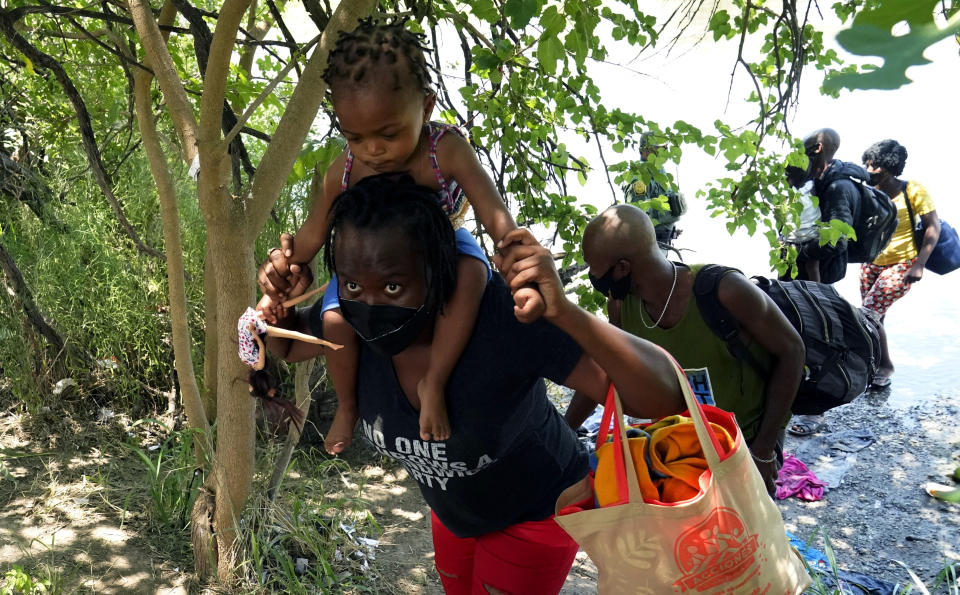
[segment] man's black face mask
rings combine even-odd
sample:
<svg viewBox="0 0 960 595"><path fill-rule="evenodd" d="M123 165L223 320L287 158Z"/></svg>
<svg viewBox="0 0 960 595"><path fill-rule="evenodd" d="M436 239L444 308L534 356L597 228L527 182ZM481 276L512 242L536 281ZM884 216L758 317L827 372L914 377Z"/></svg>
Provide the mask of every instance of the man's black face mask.
<svg viewBox="0 0 960 595"><path fill-rule="evenodd" d="M629 273L619 280L613 281L613 272L615 264L601 277L597 277L591 274L588 275L592 285L596 290L605 296L613 299L622 300L626 298L629 293L631 282L631 276Z"/></svg>

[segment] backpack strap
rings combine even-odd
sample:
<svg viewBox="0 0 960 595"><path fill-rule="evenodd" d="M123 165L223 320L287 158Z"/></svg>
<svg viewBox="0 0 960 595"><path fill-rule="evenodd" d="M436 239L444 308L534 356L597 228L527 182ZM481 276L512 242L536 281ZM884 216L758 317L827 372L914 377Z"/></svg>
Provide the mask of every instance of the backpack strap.
<svg viewBox="0 0 960 595"><path fill-rule="evenodd" d="M739 269L712 264L703 266L697 274L694 281L693 290L699 311L706 324L711 331L725 342L729 352L737 359L746 363L765 379L769 377L769 371L750 352L740 336L740 324L720 301L718 295L719 282L726 275L731 273L744 274Z"/></svg>
<svg viewBox="0 0 960 595"><path fill-rule="evenodd" d="M907 183L904 181L901 192L903 193L910 223L910 231L916 251L919 254L921 246L917 239L916 231L918 228L917 224L911 203L912 197L907 194Z"/></svg>

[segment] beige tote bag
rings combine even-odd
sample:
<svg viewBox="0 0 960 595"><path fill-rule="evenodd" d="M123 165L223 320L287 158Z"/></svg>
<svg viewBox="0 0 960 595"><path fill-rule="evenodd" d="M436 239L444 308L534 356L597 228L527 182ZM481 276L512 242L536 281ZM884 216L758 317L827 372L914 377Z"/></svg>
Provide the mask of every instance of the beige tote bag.
<svg viewBox="0 0 960 595"><path fill-rule="evenodd" d="M739 431L734 439L735 449L721 460L719 443L706 423L703 410L695 398L682 370L677 365L677 374L709 468L701 477L701 493L692 499L672 504L644 503L635 472L623 472L634 467L623 424L620 399L611 386L607 405L615 407L615 440L623 453L625 468L618 465L620 482L626 477L628 501L623 504L587 510L577 509L576 505L593 496L589 477L561 492L556 505L556 521L580 544L599 569L598 592L602 594L643 594L658 595L674 593L705 594L796 595L811 584L800 558L789 544L779 510L769 496ZM568 505L579 512L560 513Z"/></svg>

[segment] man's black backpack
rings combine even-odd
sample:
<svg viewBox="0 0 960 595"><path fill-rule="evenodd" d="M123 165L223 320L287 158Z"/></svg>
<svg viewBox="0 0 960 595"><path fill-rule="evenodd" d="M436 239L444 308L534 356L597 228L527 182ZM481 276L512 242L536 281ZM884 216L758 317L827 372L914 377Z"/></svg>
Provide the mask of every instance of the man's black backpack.
<svg viewBox="0 0 960 595"><path fill-rule="evenodd" d="M891 198L883 192L855 178L849 178L857 186L860 193L860 203L859 214L853 227L858 240L848 243L848 262L873 262L886 247L895 232L898 223L897 208Z"/></svg>
<svg viewBox="0 0 960 595"><path fill-rule="evenodd" d="M792 410L794 414L819 414L834 407L848 403L864 392L877 371L880 357L879 329L871 318L842 298L831 285L807 281L779 281L754 276L755 282L774 302L801 336L806 349L804 373ZM750 365L765 379L770 373L748 351L740 336L739 324L717 298L719 279L731 272L741 273L736 269L715 265L705 265L696 276L693 289L699 311L708 327L725 342L732 355Z"/></svg>

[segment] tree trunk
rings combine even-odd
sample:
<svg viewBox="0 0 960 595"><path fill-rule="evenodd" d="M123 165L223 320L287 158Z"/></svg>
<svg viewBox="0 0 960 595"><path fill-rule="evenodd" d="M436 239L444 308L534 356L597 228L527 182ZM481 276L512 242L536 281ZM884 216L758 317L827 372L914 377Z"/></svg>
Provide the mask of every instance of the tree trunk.
<svg viewBox="0 0 960 595"><path fill-rule="evenodd" d="M0 268L8 281L9 287L14 293L31 325L41 335L56 349L58 360L62 354L68 356L83 364L89 370L92 366L92 360L84 353L77 350L73 345L66 341L62 337L46 320L34 300L32 292L29 288L14 260L4 246L0 242Z"/></svg>
<svg viewBox="0 0 960 595"><path fill-rule="evenodd" d="M166 258L175 367L181 389L188 425L201 431L203 439L195 441L197 466L206 469L208 460L213 460L213 440L201 398L193 366L192 351L188 321L183 258L179 216L175 184L165 159L154 122L150 98L150 87L153 77L144 71L135 68L133 72L136 114L143 144L157 188L161 211Z"/></svg>
<svg viewBox="0 0 960 595"><path fill-rule="evenodd" d="M243 506L248 494L253 474L255 427L253 401L248 390L249 368L237 357L236 321L248 305L253 303L255 282L254 274L255 268L251 240L235 232L239 224L234 222L229 225L211 227L208 235L211 246L210 252L217 270L218 319L217 328L221 338L217 345L219 362L217 411L218 415L217 450L214 476L216 481L216 504L214 523L218 544L218 574L224 581L233 573L235 565L230 553L235 551L236 523L241 518ZM225 158L222 164L229 165L229 161ZM224 175L224 189L227 180Z"/></svg>
<svg viewBox="0 0 960 595"><path fill-rule="evenodd" d="M372 13L377 0L359 0L339 3L319 46L312 55L270 143L253 182L253 204L247 204L246 197L233 197L229 191L230 160L220 127L228 75L236 34L251 0L226 0L222 5L210 46L195 137L199 160L198 199L207 228L207 345L216 347L217 444L214 468L205 486L213 498L212 524L216 535L216 547L195 551L195 558L213 551L219 576L226 581L235 570L237 526L252 480L255 430L253 405L247 387L248 368L237 358L236 320L254 299L255 275L252 246L297 156L322 99L325 85L320 76L325 68L327 56L340 30L352 30L359 18ZM192 113L182 103L185 93L150 13L142 0L130 0L131 11L152 62L159 66L155 72L189 156L191 136L181 129L193 126ZM209 496L197 515L209 517ZM210 269L215 279L215 289L210 291Z"/></svg>
<svg viewBox="0 0 960 595"><path fill-rule="evenodd" d="M218 369L218 356L219 334L217 330L217 298L215 266L209 248L205 246L204 302L204 318L206 325L204 348L203 377L204 387L203 398L207 419L212 420L217 419Z"/></svg>

